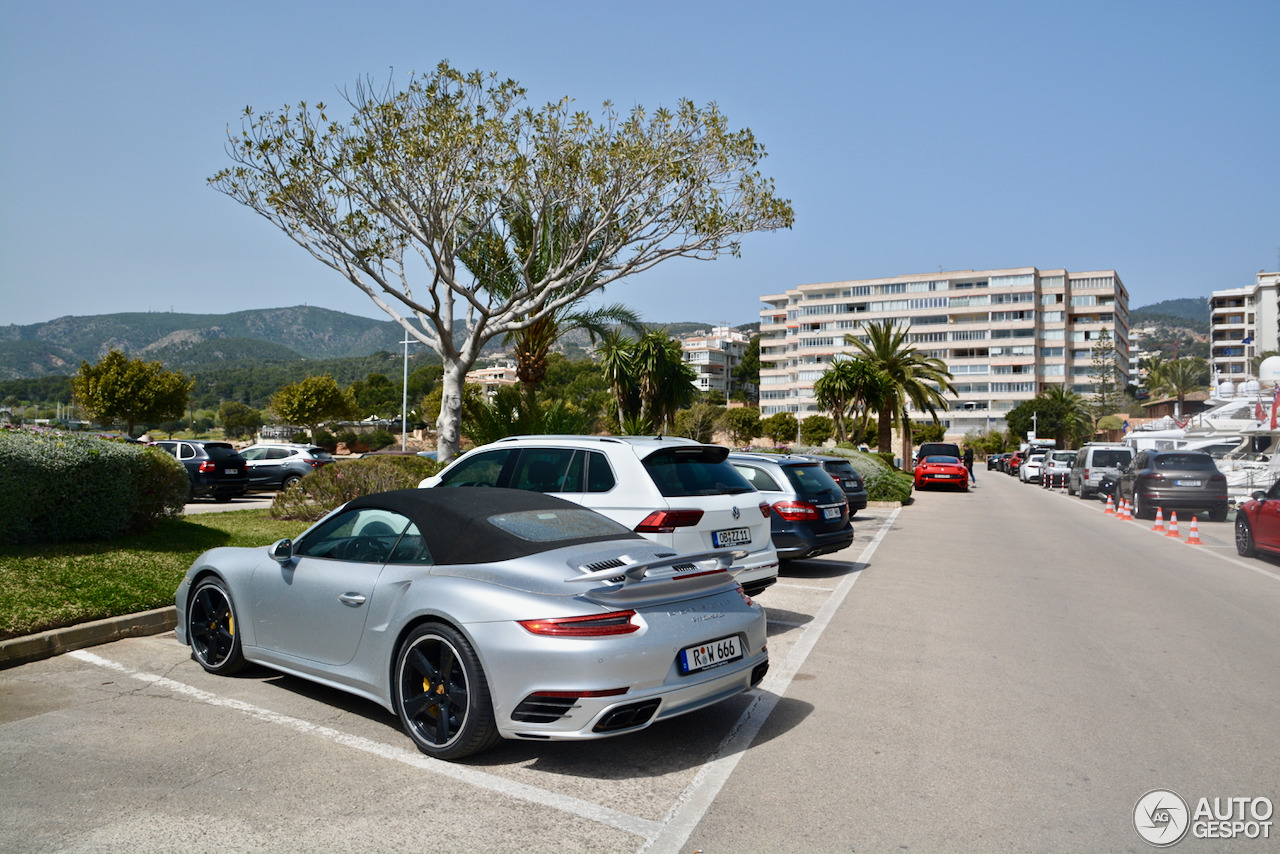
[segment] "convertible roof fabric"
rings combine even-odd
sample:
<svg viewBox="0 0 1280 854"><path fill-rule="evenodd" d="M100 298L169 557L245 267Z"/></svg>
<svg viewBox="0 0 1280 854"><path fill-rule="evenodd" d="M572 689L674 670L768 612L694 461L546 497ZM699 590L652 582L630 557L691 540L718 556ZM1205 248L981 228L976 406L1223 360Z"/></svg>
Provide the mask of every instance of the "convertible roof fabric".
<svg viewBox="0 0 1280 854"><path fill-rule="evenodd" d="M440 487L398 490L372 494L354 499L346 505L347 509L370 507L385 509L402 514L415 523L436 564L471 564L504 561L578 544L624 539L644 539L611 520L605 520L616 529L616 533L545 541L524 539L493 523L492 516L530 511L575 511L579 513L595 513L580 505L538 492L498 488L451 488Z"/></svg>

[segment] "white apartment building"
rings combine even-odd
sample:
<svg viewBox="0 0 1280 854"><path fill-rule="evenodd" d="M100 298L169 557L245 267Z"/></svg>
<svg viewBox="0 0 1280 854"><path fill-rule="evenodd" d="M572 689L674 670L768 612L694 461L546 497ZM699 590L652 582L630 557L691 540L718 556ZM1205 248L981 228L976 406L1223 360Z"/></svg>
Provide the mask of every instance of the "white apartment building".
<svg viewBox="0 0 1280 854"><path fill-rule="evenodd" d="M713 327L709 334L692 336L681 341L684 361L697 372L694 383L701 393L714 390L723 393L726 399L734 392L739 390L734 384L732 372L741 362L750 342L749 335L727 326Z"/></svg>
<svg viewBox="0 0 1280 854"><path fill-rule="evenodd" d="M1105 329L1113 339L1120 384L1129 382L1128 294L1115 270L1084 272L1026 267L994 270L941 272L886 278L802 285L761 298L761 417L787 411L801 418L822 412L813 399L813 386L835 354L857 352L844 336L867 337L858 331L866 323L891 319L908 328L908 340L923 354L943 360L952 374L957 396L939 416L950 436L1005 429L1004 414L1050 385L1064 384L1082 395L1094 392L1093 349ZM927 414L911 412L912 419L927 420Z"/></svg>
<svg viewBox="0 0 1280 854"><path fill-rule="evenodd" d="M1258 272L1254 285L1243 288L1213 291L1209 299L1210 313L1210 360L1216 386L1225 381L1237 382L1252 376L1251 362L1254 356L1263 352L1280 350L1280 272Z"/></svg>

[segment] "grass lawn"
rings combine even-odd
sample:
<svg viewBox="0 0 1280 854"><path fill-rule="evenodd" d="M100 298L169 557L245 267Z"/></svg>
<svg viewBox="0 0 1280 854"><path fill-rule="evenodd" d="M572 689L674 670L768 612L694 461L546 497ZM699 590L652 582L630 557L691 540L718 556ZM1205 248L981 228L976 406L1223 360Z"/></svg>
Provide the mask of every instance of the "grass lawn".
<svg viewBox="0 0 1280 854"><path fill-rule="evenodd" d="M105 541L0 547L0 640L84 622L172 605L174 593L182 576L201 552L219 546L265 546L278 539L298 536L309 523L273 520L264 509L202 514L165 522L149 533Z"/></svg>

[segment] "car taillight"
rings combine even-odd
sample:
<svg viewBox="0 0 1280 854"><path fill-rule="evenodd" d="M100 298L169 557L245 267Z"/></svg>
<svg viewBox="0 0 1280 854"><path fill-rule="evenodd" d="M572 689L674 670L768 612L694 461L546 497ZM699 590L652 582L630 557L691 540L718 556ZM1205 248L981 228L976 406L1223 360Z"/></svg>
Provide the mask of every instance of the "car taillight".
<svg viewBox="0 0 1280 854"><path fill-rule="evenodd" d="M211 460L205 460L200 463L198 469L199 473L211 473L216 472L217 468L216 464Z"/></svg>
<svg viewBox="0 0 1280 854"><path fill-rule="evenodd" d="M688 527L697 525L704 514L702 510L664 510L651 512L647 517L638 524L634 530L638 533L672 533L677 527Z"/></svg>
<svg viewBox="0 0 1280 854"><path fill-rule="evenodd" d="M762 502L759 504L759 508L764 518L769 518L771 510L770 506L768 502Z"/></svg>
<svg viewBox="0 0 1280 854"><path fill-rule="evenodd" d="M790 501L782 501L774 504L773 509L783 519L789 521L799 521L814 520L820 517L816 506L804 502Z"/></svg>
<svg viewBox="0 0 1280 854"><path fill-rule="evenodd" d="M535 635L567 637L591 637L616 635L632 633L639 630L640 626L632 621L636 614L634 610L625 610L601 615L525 620L518 622L524 629Z"/></svg>

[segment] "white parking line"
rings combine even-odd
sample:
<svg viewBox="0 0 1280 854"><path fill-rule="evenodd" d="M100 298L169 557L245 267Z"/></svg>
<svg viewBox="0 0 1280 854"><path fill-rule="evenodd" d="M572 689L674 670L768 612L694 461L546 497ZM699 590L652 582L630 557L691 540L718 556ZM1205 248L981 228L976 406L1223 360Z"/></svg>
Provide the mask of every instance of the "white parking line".
<svg viewBox="0 0 1280 854"><path fill-rule="evenodd" d="M383 758L446 776L458 781L510 797L549 807L648 839L653 837L660 827L658 822L626 814L604 806L502 778L428 757L416 751L395 747L274 712L237 700L221 696L157 675L136 671L81 649L67 654L88 664L105 668L210 705L235 710L264 721L277 724L301 733L318 737Z"/></svg>
<svg viewBox="0 0 1280 854"><path fill-rule="evenodd" d="M760 692L721 744L715 756L701 768L665 816L660 834L649 838L639 850L642 854L678 854L729 778L766 719L785 693L794 677L860 576L861 572L852 572L845 577L805 629L787 657L775 665L760 686ZM866 566L900 512L899 506L886 518L875 536L858 557L857 566Z"/></svg>

